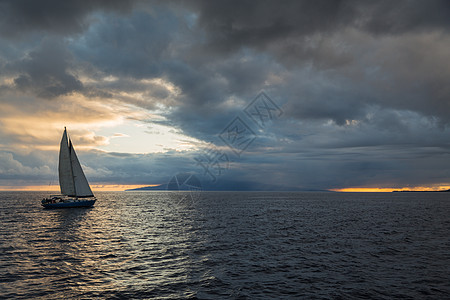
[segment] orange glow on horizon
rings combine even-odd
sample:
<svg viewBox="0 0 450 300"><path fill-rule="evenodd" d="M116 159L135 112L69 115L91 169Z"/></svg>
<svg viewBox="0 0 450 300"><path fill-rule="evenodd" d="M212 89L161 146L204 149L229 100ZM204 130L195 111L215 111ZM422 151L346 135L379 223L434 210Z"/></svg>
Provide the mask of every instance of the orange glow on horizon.
<svg viewBox="0 0 450 300"><path fill-rule="evenodd" d="M133 189L145 187L156 187L161 185L162 184L158 184L138 185L123 185L117 184L119 185L108 184L104 184L106 185L91 185L91 189L95 192L96 191L124 191L128 189Z"/></svg>
<svg viewBox="0 0 450 300"><path fill-rule="evenodd" d="M132 189L144 187L153 187L160 186L160 184L138 185L111 184L98 185L91 185L92 192L103 191L124 191L127 189ZM59 194L60 189L59 185L45 185L39 186L0 186L0 191L39 191L46 192L44 191L53 192L58 192Z"/></svg>
<svg viewBox="0 0 450 300"><path fill-rule="evenodd" d="M450 189L450 185L444 185L440 186L418 187L389 188L363 187L340 188L336 189L331 189L328 191L341 192L382 192L405 191L444 191ZM104 191L124 191L128 189L133 189L145 187L156 187L162 184L135 185L119 184L92 184L91 188L93 192ZM59 185L37 185L33 186L0 186L0 191L37 191L46 192L59 193L60 189Z"/></svg>
<svg viewBox="0 0 450 300"><path fill-rule="evenodd" d="M334 189L330 189L330 191L341 192L383 192L404 191L442 191L450 189L450 185L444 185L440 186L429 186L413 187L391 188L382 188L384 187L376 188L356 187L348 188Z"/></svg>

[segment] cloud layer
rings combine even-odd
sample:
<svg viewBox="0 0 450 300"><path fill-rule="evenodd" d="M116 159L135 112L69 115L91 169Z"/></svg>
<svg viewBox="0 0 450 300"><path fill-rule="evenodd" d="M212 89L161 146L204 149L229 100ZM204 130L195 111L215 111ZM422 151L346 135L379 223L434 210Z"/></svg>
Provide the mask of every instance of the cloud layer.
<svg viewBox="0 0 450 300"><path fill-rule="evenodd" d="M178 172L196 173L203 178L205 187L219 189L334 189L350 187L367 187L444 186L450 183L449 153L450 89L447 83L450 73L450 5L445 1L313 1L264 1L257 4L252 1L190 1L186 2L94 1L87 2L67 1L15 1L0 3L0 186L46 184L56 171L57 144L63 127L68 125L90 182L101 184L163 184ZM284 113L263 129L243 111L263 89ZM238 157L219 136L237 116L256 135L254 140ZM143 135L148 133L148 143L159 144L160 152L144 153L138 150L119 153L114 150L114 143L133 143ZM207 152L211 144L227 156L228 161L214 170L216 179L197 160ZM165 145L164 133L151 128L168 128L179 141Z"/></svg>

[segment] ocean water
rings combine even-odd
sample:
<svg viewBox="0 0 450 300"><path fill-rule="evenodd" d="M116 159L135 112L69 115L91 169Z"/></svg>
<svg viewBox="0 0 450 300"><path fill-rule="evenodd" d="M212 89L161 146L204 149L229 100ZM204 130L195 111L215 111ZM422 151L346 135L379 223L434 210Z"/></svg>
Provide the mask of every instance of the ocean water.
<svg viewBox="0 0 450 300"><path fill-rule="evenodd" d="M0 299L61 299L65 298L90 299L369 299L450 299L450 193L337 193L207 192L192 194L181 192L122 192L98 193L95 207L88 209L43 210L40 205L41 198L49 194L26 192L0 192Z"/></svg>

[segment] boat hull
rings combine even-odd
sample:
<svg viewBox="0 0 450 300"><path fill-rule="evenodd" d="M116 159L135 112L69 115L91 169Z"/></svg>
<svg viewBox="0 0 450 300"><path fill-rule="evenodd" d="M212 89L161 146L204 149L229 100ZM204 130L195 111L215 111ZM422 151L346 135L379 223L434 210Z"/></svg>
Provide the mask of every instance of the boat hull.
<svg viewBox="0 0 450 300"><path fill-rule="evenodd" d="M91 207L95 204L96 200L80 200L78 201L63 202L49 203L42 203L43 207L48 209L59 208L76 208Z"/></svg>

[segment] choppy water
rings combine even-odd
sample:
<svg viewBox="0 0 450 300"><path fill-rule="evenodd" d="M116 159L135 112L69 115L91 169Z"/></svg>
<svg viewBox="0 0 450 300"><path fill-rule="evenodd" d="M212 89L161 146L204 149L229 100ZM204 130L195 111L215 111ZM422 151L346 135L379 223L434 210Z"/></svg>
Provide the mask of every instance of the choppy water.
<svg viewBox="0 0 450 300"><path fill-rule="evenodd" d="M405 193L381 194L208 192L184 198L185 193L169 192L137 192L99 193L95 208L87 209L43 210L39 200L47 194L25 192L17 193L1 192L0 199L0 298L31 299L93 298L222 299L311 299L450 299L450 193Z"/></svg>

